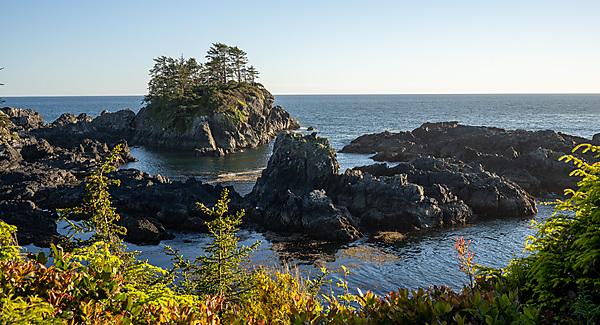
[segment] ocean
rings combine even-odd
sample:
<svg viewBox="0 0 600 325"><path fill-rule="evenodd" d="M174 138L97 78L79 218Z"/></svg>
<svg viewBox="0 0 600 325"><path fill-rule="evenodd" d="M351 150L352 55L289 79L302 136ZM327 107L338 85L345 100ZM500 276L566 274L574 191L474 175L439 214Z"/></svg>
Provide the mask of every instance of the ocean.
<svg viewBox="0 0 600 325"><path fill-rule="evenodd" d="M281 106L300 122L303 133L310 126L322 137L327 137L337 151L360 135L385 131L395 132L412 130L427 122L456 121L468 125L492 126L506 129L553 130L591 139L593 135L600 132L600 94L492 94L486 95L275 95L275 104ZM332 277L338 277L341 264L352 270L348 280L351 288L357 287L383 294L401 287L413 288L434 285L447 285L457 288L469 280L459 269L453 245L455 236L462 236L473 241L471 248L475 253L475 263L495 267L506 266L511 259L522 254L526 236L536 233L530 226L530 218L508 218L501 220L486 220L473 225L431 230L412 235L404 242L391 245L370 242L365 239L346 245L334 245L325 243L308 247L295 247L269 241L270 235L244 230L239 235L244 245L260 239L263 243L253 257L253 263L275 266L286 264L296 265L305 273L316 273L324 265L334 271ZM149 150L143 147L132 147L132 155L140 160L120 168L136 168L152 174L160 174L174 180L195 177L210 183L220 182L232 186L242 194L249 193L255 179L266 166L273 143L224 157L197 157L185 152ZM127 108L137 112L142 106L142 96L88 96L84 97L3 97L4 106L33 109L39 112L46 122L51 122L66 112L75 114L86 113L94 118L104 110L113 111ZM200 248L207 240L203 234L178 233L176 238L163 243L181 249L182 253L191 258L200 253ZM142 252L142 257L157 265L168 266L169 260L162 252L162 246L129 246ZM368 155L337 153L341 170L372 163ZM539 221L551 215L552 206L538 205L539 212L533 219Z"/></svg>

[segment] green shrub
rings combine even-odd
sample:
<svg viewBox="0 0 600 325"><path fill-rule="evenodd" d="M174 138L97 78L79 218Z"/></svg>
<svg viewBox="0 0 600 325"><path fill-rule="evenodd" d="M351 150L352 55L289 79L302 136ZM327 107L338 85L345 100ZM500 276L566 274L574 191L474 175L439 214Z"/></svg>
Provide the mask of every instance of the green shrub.
<svg viewBox="0 0 600 325"><path fill-rule="evenodd" d="M589 164L571 154L560 158L568 162L572 161L578 168L570 175L582 177L577 190L566 189L564 194L570 197L564 201L559 200L552 216L536 226L538 230L536 236L528 238L525 249L533 253L530 256L513 261L506 269L506 281L512 286L519 289L519 294L530 303L538 306L556 315L557 319L566 319L574 317L573 321L600 321L599 309L590 305L592 313L586 313L585 319L577 318L581 311L573 308L578 302L586 301L600 302L600 162ZM583 152L589 151L600 154L600 147L587 144L576 146L573 152L583 148Z"/></svg>

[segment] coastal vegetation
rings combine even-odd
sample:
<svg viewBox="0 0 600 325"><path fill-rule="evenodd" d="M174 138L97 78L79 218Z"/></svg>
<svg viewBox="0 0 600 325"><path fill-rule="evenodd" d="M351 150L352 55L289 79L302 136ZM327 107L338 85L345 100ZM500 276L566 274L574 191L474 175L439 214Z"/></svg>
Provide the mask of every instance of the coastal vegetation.
<svg viewBox="0 0 600 325"><path fill-rule="evenodd" d="M527 257L514 260L505 269L492 269L474 265L475 256L469 252L469 241L458 237L455 245L462 270L469 276L469 282L459 292L443 286L414 290L400 289L382 297L369 292L350 293L346 280L347 272L335 283L328 279L329 273L324 268L321 276L311 280L280 271L246 270L240 274L240 262L252 248L238 248L234 230L241 214L228 216L227 194L211 209L204 207L203 211L218 220L210 225L213 242L205 251L209 261L199 258L198 268L189 273L182 257L173 255L174 267L170 270L155 267L124 251L124 245L116 235L120 231L110 225L115 219L104 184L110 183L106 175L115 159L118 148L87 178L86 199L79 212L85 213L93 222L85 223L95 234L90 242L52 246L53 262L50 266L44 253L22 255L14 237L15 227L0 222L0 323L23 324L69 324L73 323L106 324L152 324L167 323L190 324L300 324L305 323L328 324L378 324L399 323L480 324L593 323L600 321L600 290L598 262L600 258L600 163L589 164L569 154L562 159L574 162L577 167L572 176L582 177L577 190L567 190L568 199L559 201L554 215L538 225L538 235L528 239L526 248L533 253ZM190 282L202 283L202 279L211 279L220 285L209 287L195 285L189 287ZM583 145L576 148L585 150L600 155L600 146ZM334 295L326 286L338 286L343 294Z"/></svg>
<svg viewBox="0 0 600 325"><path fill-rule="evenodd" d="M173 58L164 56L154 59L155 64L150 71L150 80L148 84L148 93L144 98L143 102L147 104L149 116L158 122L162 122L164 127L173 126L180 131L186 130L197 116L210 115L224 113L235 121L241 121L245 117L243 110L245 103L253 96L260 96L262 85L255 82L258 77L259 73L254 66L248 66L247 53L237 47L230 46L220 43L214 43L206 54L207 63L198 62L195 58Z"/></svg>

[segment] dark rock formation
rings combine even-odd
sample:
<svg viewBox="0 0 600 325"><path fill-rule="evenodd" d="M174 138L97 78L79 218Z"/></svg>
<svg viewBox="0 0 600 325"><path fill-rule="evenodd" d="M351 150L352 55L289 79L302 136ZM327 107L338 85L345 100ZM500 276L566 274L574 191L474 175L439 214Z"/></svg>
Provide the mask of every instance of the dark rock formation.
<svg viewBox="0 0 600 325"><path fill-rule="evenodd" d="M41 127L45 125L43 119L39 113L31 109L21 109L9 107L5 107L0 109L1 112L7 115L12 123L21 130L28 130L35 129Z"/></svg>
<svg viewBox="0 0 600 325"><path fill-rule="evenodd" d="M357 239L360 235L356 228L358 224L355 218L351 216L345 207L335 205L323 190L327 182L332 175L338 175L339 167L335 152L329 145L328 140L324 138L319 138L314 135L304 136L286 131L282 131L277 138L268 166L263 172L249 196L252 208L247 209L251 218L260 224L274 230L292 231L307 233L319 238L347 241Z"/></svg>
<svg viewBox="0 0 600 325"><path fill-rule="evenodd" d="M404 231L473 221L477 217L501 217L531 215L537 212L534 199L517 185L504 178L484 170L482 166L472 166L450 159L420 158L394 168L378 165L365 167L340 174L335 152L324 138L318 138L315 134L304 136L284 131L278 136L268 165L247 198L254 208L251 215L254 221L270 229L303 232L315 237L336 240L351 240L360 235L357 229Z"/></svg>
<svg viewBox="0 0 600 325"><path fill-rule="evenodd" d="M17 238L20 245L34 244L43 247L47 247L52 242L60 242L63 238L57 231L57 226L50 212L41 209L35 205L35 203L29 200L0 200L0 219L7 223L17 227Z"/></svg>
<svg viewBox="0 0 600 325"><path fill-rule="evenodd" d="M570 153L578 143L590 142L590 140L548 130L543 131L506 130L490 127L463 126L455 122L443 122L441 123L426 123L411 132L369 134L359 137L340 151L346 153L376 153L372 158L378 161L407 162L416 157L425 157L452 158L471 164L480 164L487 170L509 178L533 195L542 196L552 193L562 194L564 188L575 188L577 180L568 176L573 167L557 160L562 156Z"/></svg>
<svg viewBox="0 0 600 325"><path fill-rule="evenodd" d="M68 113L62 114L57 120L52 123L36 129L31 132L34 136L45 139L53 145L69 148L76 147L87 139L91 139L114 146L118 143L125 141L130 142L133 137L134 131L134 123L136 114L132 111L128 109L114 112L103 111L99 116L93 119L83 113L78 116Z"/></svg>
<svg viewBox="0 0 600 325"><path fill-rule="evenodd" d="M113 140L123 135L132 134L135 114L127 110L114 113L103 112L99 117L92 119L84 115L64 114L51 125L45 125L35 111L6 108L1 113L2 141L0 147L0 219L18 226L18 236L20 244L25 245L32 243L45 246L62 238L56 231L56 209L69 208L82 204L85 192L84 177L110 154L113 144L87 139L90 134L99 138ZM125 240L140 244L156 244L161 240L173 237L166 229L191 230L202 231L206 230L205 222L210 220L196 205L197 201L209 206L215 204L223 190L222 186L212 186L193 179L182 182L173 182L160 175L152 176L137 170L126 169L116 171L106 176L120 181L120 186L113 186L109 189L113 205L121 217L118 223L128 229ZM131 156L127 143L122 143L123 147L118 165L136 160ZM230 189L230 207L233 212L242 206L241 197Z"/></svg>

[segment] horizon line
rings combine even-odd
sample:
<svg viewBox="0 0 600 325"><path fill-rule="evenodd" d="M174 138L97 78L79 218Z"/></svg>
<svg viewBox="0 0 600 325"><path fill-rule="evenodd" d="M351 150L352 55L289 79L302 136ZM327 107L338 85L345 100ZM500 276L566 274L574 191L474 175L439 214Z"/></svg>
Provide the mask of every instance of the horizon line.
<svg viewBox="0 0 600 325"><path fill-rule="evenodd" d="M304 95L315 95L319 96L338 95L350 96L355 95L431 95L600 95L600 92L494 92L452 93L448 92L448 93L441 92L437 93L429 92L424 92L422 93L274 93L273 96ZM31 97L133 97L131 96L142 97L146 95L142 94L96 94L92 95L88 94L82 94L80 95L6 95L0 96L0 98Z"/></svg>

